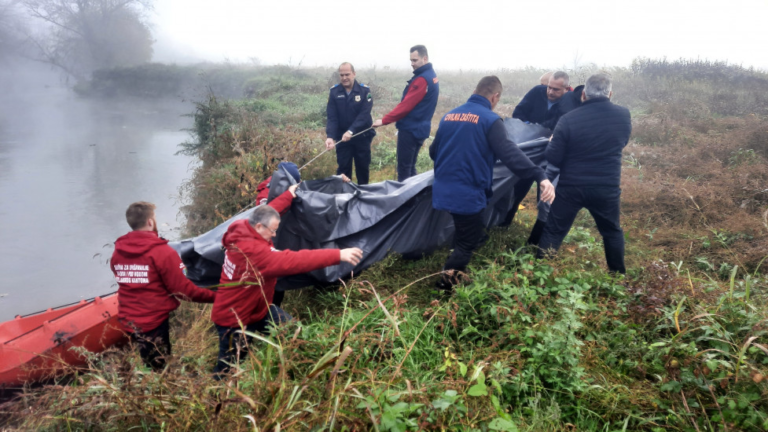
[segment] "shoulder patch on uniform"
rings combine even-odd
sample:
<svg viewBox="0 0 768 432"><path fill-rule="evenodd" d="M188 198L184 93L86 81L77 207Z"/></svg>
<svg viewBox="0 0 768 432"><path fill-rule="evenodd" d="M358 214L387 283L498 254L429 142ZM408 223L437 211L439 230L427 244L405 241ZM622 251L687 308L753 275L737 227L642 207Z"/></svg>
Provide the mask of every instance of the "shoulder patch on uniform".
<svg viewBox="0 0 768 432"><path fill-rule="evenodd" d="M367 100L368 102L372 101L372 95L373 94L369 93L367 95Z"/></svg>
<svg viewBox="0 0 768 432"><path fill-rule="evenodd" d="M341 84L336 83L338 84L333 85L330 89L332 89L339 86Z"/></svg>
<svg viewBox="0 0 768 432"><path fill-rule="evenodd" d="M370 87L363 83L358 84L362 87L367 88L368 88Z"/></svg>

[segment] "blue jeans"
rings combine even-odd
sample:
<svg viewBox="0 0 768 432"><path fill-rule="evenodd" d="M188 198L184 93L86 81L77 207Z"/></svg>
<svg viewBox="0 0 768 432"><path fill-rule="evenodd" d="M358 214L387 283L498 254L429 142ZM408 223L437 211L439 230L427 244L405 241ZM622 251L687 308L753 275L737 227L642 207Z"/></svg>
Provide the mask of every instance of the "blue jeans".
<svg viewBox="0 0 768 432"><path fill-rule="evenodd" d="M416 139L411 132L402 130L398 130L397 143L397 179L400 183L417 174L416 167L419 152L425 140L426 139Z"/></svg>
<svg viewBox="0 0 768 432"><path fill-rule="evenodd" d="M237 359L242 359L248 351L248 345L252 343L253 338L237 332L242 328L233 328L216 325L217 330L219 337L219 351L217 363L214 369L215 378L220 379L222 374L228 372L232 363ZM257 332L267 335L271 326L287 322L293 318L290 315L277 306L271 304L267 315L260 321L246 325L245 330L253 333Z"/></svg>
<svg viewBox="0 0 768 432"><path fill-rule="evenodd" d="M624 262L624 238L623 231L620 225L620 201L621 189L617 187L576 187L559 185L556 190L556 198L550 209L549 216L539 244L538 258L542 258L546 252L552 250L556 251L569 231L579 211L584 207L590 212L603 239L607 264L610 271L624 274L626 272Z"/></svg>

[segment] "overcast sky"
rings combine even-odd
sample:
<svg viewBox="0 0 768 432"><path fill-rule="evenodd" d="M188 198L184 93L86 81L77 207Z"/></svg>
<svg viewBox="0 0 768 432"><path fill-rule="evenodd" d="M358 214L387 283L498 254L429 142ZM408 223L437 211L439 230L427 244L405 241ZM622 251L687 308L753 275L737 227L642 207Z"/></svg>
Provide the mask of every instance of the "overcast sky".
<svg viewBox="0 0 768 432"><path fill-rule="evenodd" d="M469 1L394 0L370 2L300 0L217 0L157 0L152 18L156 41L156 61L183 61L196 59L244 61L257 57L263 64L301 64L307 66L333 66L348 60L358 67L383 66L409 68L408 49L415 44L426 44L436 69L491 69L533 66L539 68L573 67L575 61L611 66L628 66L636 57L724 60L734 63L768 70L768 0L691 1L675 0L616 1L600 0L570 1L491 0Z"/></svg>

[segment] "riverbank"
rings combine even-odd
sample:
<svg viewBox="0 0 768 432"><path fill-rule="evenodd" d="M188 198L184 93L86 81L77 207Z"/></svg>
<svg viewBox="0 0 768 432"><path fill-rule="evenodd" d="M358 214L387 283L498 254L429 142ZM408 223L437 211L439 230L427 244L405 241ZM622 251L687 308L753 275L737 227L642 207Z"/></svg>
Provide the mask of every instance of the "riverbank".
<svg viewBox="0 0 768 432"><path fill-rule="evenodd" d="M632 109L634 134L624 154L622 223L626 232L628 276L619 280L606 275L601 241L588 214L581 214L556 260L536 261L524 251L519 251L535 218L533 196L511 228L492 230L489 242L473 257L471 279L449 302L434 302L429 291L448 251L411 262L393 255L334 290L289 292L284 307L298 319L259 341L232 380L216 383L209 374L217 351L208 307L185 305L173 317L174 360L162 375L147 371L132 352L93 358L91 367L67 383L28 391L1 408L6 427L20 429L124 430L130 428L173 430L463 430L467 431L678 430L765 430L768 426L768 321L768 284L762 264L768 253L768 194L768 143L765 122L768 111L768 75L721 64L638 61L629 68L613 70L615 102ZM197 139L182 148L202 162L188 185L188 234L203 232L251 202L257 185L283 158L301 164L321 151L323 116L330 72L267 68L254 72L252 96L234 101L211 97L198 104L193 126ZM392 71L360 71L357 79L372 86L378 116L396 104L406 75ZM434 122L468 97L481 73L441 73L441 96ZM506 116L542 71L500 71L506 91L498 111ZM373 181L393 178L394 128L382 128L374 142ZM314 164L305 179L331 175L336 165L330 154ZM422 151L419 172L432 168ZM586 77L588 70L572 74Z"/></svg>

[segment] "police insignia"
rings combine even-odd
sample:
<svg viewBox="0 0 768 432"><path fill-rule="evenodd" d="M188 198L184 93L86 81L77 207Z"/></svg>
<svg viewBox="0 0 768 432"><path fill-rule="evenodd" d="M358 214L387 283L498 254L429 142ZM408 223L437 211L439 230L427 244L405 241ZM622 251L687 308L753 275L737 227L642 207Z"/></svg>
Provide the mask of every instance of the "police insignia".
<svg viewBox="0 0 768 432"><path fill-rule="evenodd" d="M361 96L360 95L356 95L355 97L355 101L358 102L362 101L361 100Z"/></svg>
<svg viewBox="0 0 768 432"><path fill-rule="evenodd" d="M368 93L367 97L367 101L369 102L372 101L372 97L371 93Z"/></svg>

